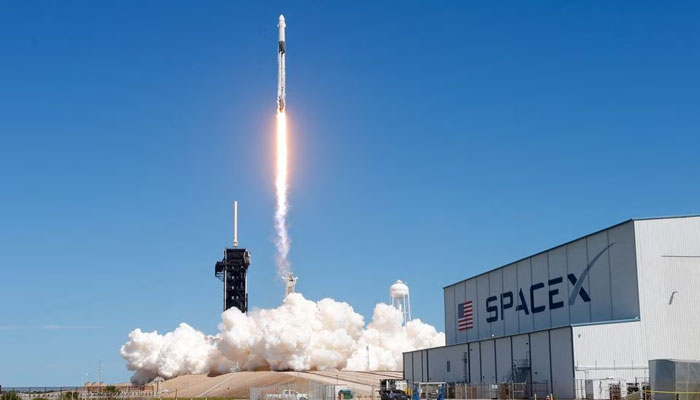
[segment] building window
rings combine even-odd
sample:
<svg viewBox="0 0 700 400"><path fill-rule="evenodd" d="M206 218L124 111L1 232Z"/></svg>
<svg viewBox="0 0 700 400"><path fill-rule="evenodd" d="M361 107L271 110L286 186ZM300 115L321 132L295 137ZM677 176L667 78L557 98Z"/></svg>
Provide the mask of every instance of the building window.
<svg viewBox="0 0 700 400"><path fill-rule="evenodd" d="M446 364L447 369L446 367L447 372L450 372L451 367L450 362L451 361L447 361L447 366Z"/></svg>

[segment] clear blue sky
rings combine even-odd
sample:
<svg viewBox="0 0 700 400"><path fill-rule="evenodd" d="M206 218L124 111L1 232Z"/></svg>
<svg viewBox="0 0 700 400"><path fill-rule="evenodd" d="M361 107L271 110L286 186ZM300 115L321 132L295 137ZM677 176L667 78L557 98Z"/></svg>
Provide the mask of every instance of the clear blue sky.
<svg viewBox="0 0 700 400"><path fill-rule="evenodd" d="M349 302L368 319L376 302L388 300L388 286L399 277L410 283L413 315L444 329L442 286L631 217L696 213L700 211L700 95L700 5L696 2L369 2L365 3L189 1L44 2L0 1L0 385L79 385L84 371L95 381L98 360L102 360L107 382L125 381L130 376L117 352L132 328L169 332L181 321L215 334L221 307L221 286L212 269L232 237L231 203L240 200L240 242L254 254L249 277L251 307L272 307L280 303L282 286L275 278L273 260L273 137L276 85L276 20L284 12L288 25L288 107L291 141L291 259L301 290L309 299L329 296Z"/></svg>

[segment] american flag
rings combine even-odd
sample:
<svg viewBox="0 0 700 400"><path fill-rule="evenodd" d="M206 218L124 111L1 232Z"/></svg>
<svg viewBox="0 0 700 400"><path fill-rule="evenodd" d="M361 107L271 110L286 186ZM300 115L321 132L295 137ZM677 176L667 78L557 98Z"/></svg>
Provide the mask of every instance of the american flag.
<svg viewBox="0 0 700 400"><path fill-rule="evenodd" d="M467 301L458 305L458 310L457 325L459 331L464 331L473 328L473 314L472 301Z"/></svg>

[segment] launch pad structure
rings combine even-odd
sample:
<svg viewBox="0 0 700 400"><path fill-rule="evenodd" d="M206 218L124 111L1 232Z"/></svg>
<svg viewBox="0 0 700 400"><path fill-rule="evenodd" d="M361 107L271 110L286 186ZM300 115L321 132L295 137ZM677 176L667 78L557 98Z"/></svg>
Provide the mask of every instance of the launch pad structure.
<svg viewBox="0 0 700 400"><path fill-rule="evenodd" d="M223 310L225 311L232 307L237 307L242 313L247 313L248 307L247 278L247 270L250 265L250 254L245 248L226 248L224 251L224 258L216 263L215 268L215 276L221 280L224 284L223 293Z"/></svg>
<svg viewBox="0 0 700 400"><path fill-rule="evenodd" d="M251 262L250 252L244 248L238 248L237 227L237 202L234 202L234 237L233 248L224 248L224 258L215 264L215 276L223 282L223 312L232 307L237 307L242 313L247 313L248 307L247 276L247 271Z"/></svg>

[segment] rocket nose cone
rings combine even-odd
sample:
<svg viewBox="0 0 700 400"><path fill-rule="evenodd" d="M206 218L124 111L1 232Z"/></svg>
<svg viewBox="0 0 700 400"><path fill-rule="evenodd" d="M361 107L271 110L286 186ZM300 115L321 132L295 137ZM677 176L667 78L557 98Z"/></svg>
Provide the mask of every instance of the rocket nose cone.
<svg viewBox="0 0 700 400"><path fill-rule="evenodd" d="M284 16L281 14L279 17L279 21L282 22L286 21L285 20Z"/></svg>

